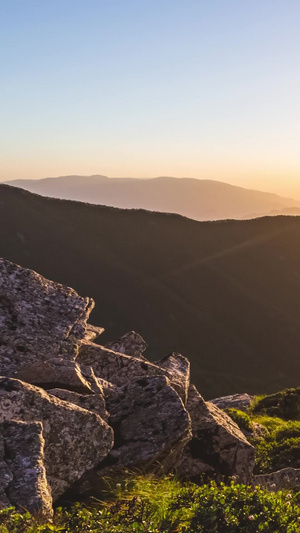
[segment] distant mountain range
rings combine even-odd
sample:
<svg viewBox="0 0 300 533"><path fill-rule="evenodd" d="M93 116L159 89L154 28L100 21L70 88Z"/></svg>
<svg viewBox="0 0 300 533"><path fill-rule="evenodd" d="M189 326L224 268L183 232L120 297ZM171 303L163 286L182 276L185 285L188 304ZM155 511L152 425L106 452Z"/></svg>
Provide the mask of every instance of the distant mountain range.
<svg viewBox="0 0 300 533"><path fill-rule="evenodd" d="M96 204L112 206L122 208L140 208L158 212L177 213L195 220L245 219L266 215L285 214L284 209L290 209L289 214L300 214L300 202L273 194L239 187L216 181L185 178L159 177L153 179L111 178L95 175L93 176L68 176L35 180L16 180L6 183L10 185L19 187L38 194L55 198L75 200Z"/></svg>
<svg viewBox="0 0 300 533"><path fill-rule="evenodd" d="M99 338L99 342L107 342L134 328L149 342L148 356L153 360L158 359L172 350L181 352L190 358L192 365L192 378L206 399L243 390L251 393L272 392L286 387L299 385L300 363L300 245L300 217L269 217L243 221L198 222L179 216L136 210L124 210L69 201L45 198L14 187L0 185L0 256L37 271L47 277L75 288L80 294L93 297L97 303L90 322L107 328L105 334Z"/></svg>

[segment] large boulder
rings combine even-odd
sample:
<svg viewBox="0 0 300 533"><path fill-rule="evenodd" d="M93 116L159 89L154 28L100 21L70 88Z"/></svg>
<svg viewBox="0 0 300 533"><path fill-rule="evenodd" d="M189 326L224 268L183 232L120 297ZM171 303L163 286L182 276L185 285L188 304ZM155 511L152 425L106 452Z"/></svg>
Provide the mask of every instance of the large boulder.
<svg viewBox="0 0 300 533"><path fill-rule="evenodd" d="M181 400L166 377L158 376L156 377L146 377L133 380L119 389L116 393L107 398L107 408L110 414L110 422L115 432L115 444L107 458L99 467L104 469L106 465L117 467L135 467L163 469L168 470L174 465L183 448L192 436L190 418Z"/></svg>
<svg viewBox="0 0 300 533"><path fill-rule="evenodd" d="M202 475L206 473L210 475L214 473L215 476L220 477L237 476L240 482L244 483L248 483L251 478L254 466L255 451L253 446L248 442L243 434L232 419L212 403L205 401L194 386L192 385L189 390L187 405L186 407L191 417L193 438L186 447L178 464L177 470L180 476L196 481L201 479Z"/></svg>
<svg viewBox="0 0 300 533"><path fill-rule="evenodd" d="M113 448L107 457L97 468L85 473L74 489L74 493L81 492L89 492L100 487L103 476L113 475L125 469L142 469L142 471L161 472L167 472L174 467L185 446L192 436L190 418L179 396L171 386L169 380L164 376L137 378L122 387L108 390L106 401L107 408L110 414L109 422L114 430L115 440Z"/></svg>
<svg viewBox="0 0 300 533"><path fill-rule="evenodd" d="M46 389L55 388L61 388L85 394L93 394L93 390L89 382L82 373L80 367L75 361L71 361L60 358L54 358L46 361L38 361L22 367L14 376L15 378Z"/></svg>
<svg viewBox="0 0 300 533"><path fill-rule="evenodd" d="M72 289L48 280L31 270L26 269L0 258L0 375L11 376L24 365L59 357L70 360L74 360L79 346L82 340L86 335L86 322L94 303L90 298L82 298Z"/></svg>
<svg viewBox="0 0 300 533"><path fill-rule="evenodd" d="M41 389L15 379L0 377L0 422L14 419L26 421L40 421L43 425L43 436L45 440L45 463L47 478L52 490L52 496L54 501L70 487L85 471L94 467L106 457L113 445L113 432L110 426L96 414L57 398Z"/></svg>
<svg viewBox="0 0 300 533"><path fill-rule="evenodd" d="M20 511L25 509L33 513L37 513L45 518L51 518L53 513L52 508L52 500L51 491L46 478L46 473L44 465L44 440L42 434L42 424L38 422L7 421L0 424L0 455L1 459L0 492L0 507L16 506Z"/></svg>
<svg viewBox="0 0 300 533"><path fill-rule="evenodd" d="M210 400L212 403L221 409L234 408L243 411L247 411L254 399L254 396L252 396L247 393L240 393L221 397Z"/></svg>

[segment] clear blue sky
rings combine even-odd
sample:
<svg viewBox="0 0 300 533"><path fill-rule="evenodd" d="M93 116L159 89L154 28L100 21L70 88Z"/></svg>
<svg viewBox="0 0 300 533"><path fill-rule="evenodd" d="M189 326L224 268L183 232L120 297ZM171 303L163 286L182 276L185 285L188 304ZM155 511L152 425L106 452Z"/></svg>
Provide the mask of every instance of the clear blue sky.
<svg viewBox="0 0 300 533"><path fill-rule="evenodd" d="M243 186L273 191L300 198L300 0L22 0L0 0L1 113L0 128L0 180L19 178L37 178L67 174L105 174L111 176L151 177L165 175L218 179Z"/></svg>

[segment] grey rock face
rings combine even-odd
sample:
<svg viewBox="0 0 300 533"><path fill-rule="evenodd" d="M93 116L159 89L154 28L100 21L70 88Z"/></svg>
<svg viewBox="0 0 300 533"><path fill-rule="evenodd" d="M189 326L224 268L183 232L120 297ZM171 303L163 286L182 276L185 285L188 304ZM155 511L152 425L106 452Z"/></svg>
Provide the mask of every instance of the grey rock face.
<svg viewBox="0 0 300 533"><path fill-rule="evenodd" d="M246 411L250 406L253 400L254 400L254 396L252 396L246 393L237 394L225 396L214 399L210 401L220 409L233 408L238 409L242 411Z"/></svg>
<svg viewBox="0 0 300 533"><path fill-rule="evenodd" d="M186 398L187 383L189 382L189 363L186 358L178 354L172 354L157 364L152 363L144 359L138 358L115 352L102 346L91 343L83 343L80 349L76 361L82 367L91 366L96 376L119 387L121 387L134 379L153 376L164 376L168 378L172 386L184 401Z"/></svg>
<svg viewBox="0 0 300 533"><path fill-rule="evenodd" d="M112 466L115 468L140 466L145 468L155 464L158 469L163 467L167 470L175 464L176 459L191 436L191 427L190 418L179 397L165 377L149 377L137 379L120 388L117 395L107 399L107 408L110 414L110 423L114 429L115 435L115 445L108 457L100 467Z"/></svg>
<svg viewBox="0 0 300 533"><path fill-rule="evenodd" d="M186 404L188 396L188 392L190 383L190 364L187 358L178 353L173 352L161 360L155 363L156 365L165 370L168 376L172 383L173 388L174 388L181 398L184 404Z"/></svg>
<svg viewBox="0 0 300 533"><path fill-rule="evenodd" d="M300 469L290 467L268 474L263 474L254 476L252 482L254 486L260 485L260 486L275 490L291 489L299 491L300 489Z"/></svg>
<svg viewBox="0 0 300 533"><path fill-rule="evenodd" d="M47 478L52 490L52 496L54 501L70 487L74 481L80 478L85 471L94 467L107 456L113 444L113 431L100 417L93 413L48 394L41 389L14 379L0 378L0 422L15 419L26 421L41 421L43 425L43 434L45 441L45 463Z"/></svg>
<svg viewBox="0 0 300 533"><path fill-rule="evenodd" d="M147 349L147 345L143 338L139 334L134 331L130 331L124 335L119 339L117 341L111 342L105 345L105 347L113 351L132 356L136 358L145 359L141 354Z"/></svg>
<svg viewBox="0 0 300 533"><path fill-rule="evenodd" d="M149 362L127 355L115 352L102 346L91 343L83 343L76 360L81 366L91 366L96 376L119 387L125 385L133 379L140 377L163 375L167 374L164 370Z"/></svg>
<svg viewBox="0 0 300 533"><path fill-rule="evenodd" d="M51 389L46 392L53 395L60 399L70 403L78 406L82 408L95 413L100 416L103 420L107 421L109 417L109 414L106 410L105 402L103 394L95 394L91 395L81 394L71 391L57 388L58 389Z"/></svg>
<svg viewBox="0 0 300 533"><path fill-rule="evenodd" d="M90 388L94 394L99 394L103 395L104 393L104 388L107 386L105 380L96 377L92 367L80 365L80 370L81 374L88 383Z"/></svg>
<svg viewBox="0 0 300 533"><path fill-rule="evenodd" d="M56 357L61 357L74 361L80 341L85 337L86 321L94 304L90 298L82 298L72 289L46 279L31 270L26 269L0 258L0 375L11 376L25 364L43 361Z"/></svg>
<svg viewBox="0 0 300 533"><path fill-rule="evenodd" d="M83 375L79 366L76 362L62 359L64 358L54 358L46 361L40 361L24 366L15 374L15 378L28 383L36 385L45 389L59 387L74 391L79 393L94 394L91 385Z"/></svg>
<svg viewBox="0 0 300 533"><path fill-rule="evenodd" d="M2 438L3 445L2 450L2 464L6 465L6 471L2 471L3 476L1 480L6 486L0 488L5 489L4 498L0 496L0 500L4 507L15 506L21 510L25 509L33 513L37 512L48 519L53 515L51 491L46 478L46 473L44 465L44 440L42 434L42 423L36 422L8 421L0 424L0 431Z"/></svg>
<svg viewBox="0 0 300 533"><path fill-rule="evenodd" d="M249 482L253 471L255 452L254 447L250 445L238 427L231 418L213 404L209 402L205 402L202 397L194 386L190 386L187 404L187 409L191 417L193 438L185 449L178 467L178 473L185 478L197 480L203 473L214 471L217 476L238 476L239 482L244 483Z"/></svg>

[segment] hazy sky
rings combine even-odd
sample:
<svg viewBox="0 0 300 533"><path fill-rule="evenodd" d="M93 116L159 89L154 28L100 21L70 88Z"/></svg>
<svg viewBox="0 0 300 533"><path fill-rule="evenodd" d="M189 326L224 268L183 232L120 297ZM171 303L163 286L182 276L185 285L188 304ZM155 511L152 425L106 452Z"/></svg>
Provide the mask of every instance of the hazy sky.
<svg viewBox="0 0 300 533"><path fill-rule="evenodd" d="M300 198L300 0L0 0L0 50L1 66L0 89L0 153L1 159L0 180L19 178L38 178L68 174L103 174L111 176L151 177L162 175L217 179L238 185L272 191Z"/></svg>

